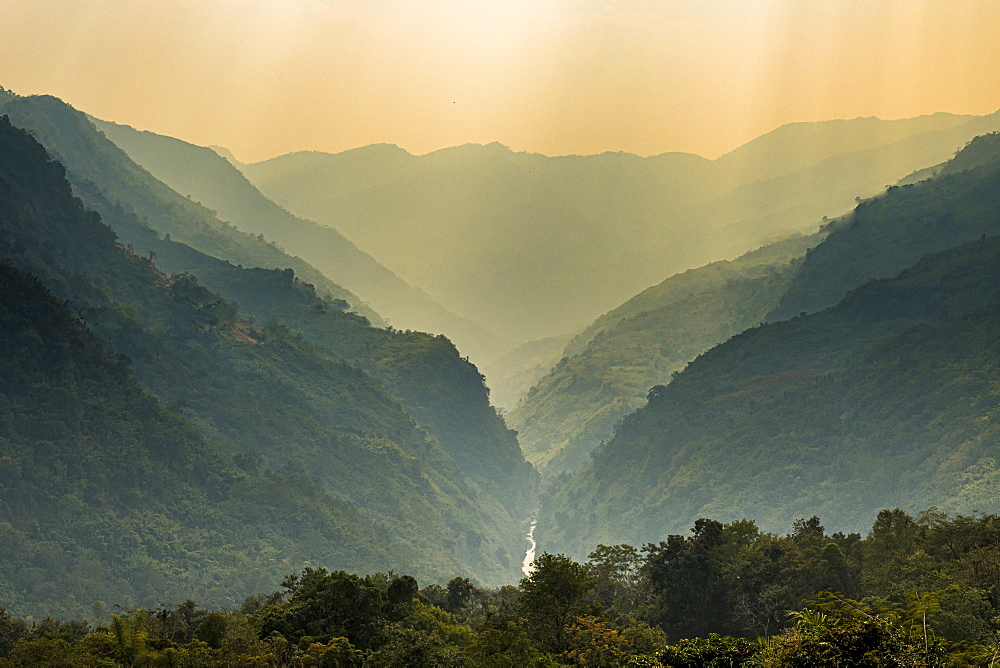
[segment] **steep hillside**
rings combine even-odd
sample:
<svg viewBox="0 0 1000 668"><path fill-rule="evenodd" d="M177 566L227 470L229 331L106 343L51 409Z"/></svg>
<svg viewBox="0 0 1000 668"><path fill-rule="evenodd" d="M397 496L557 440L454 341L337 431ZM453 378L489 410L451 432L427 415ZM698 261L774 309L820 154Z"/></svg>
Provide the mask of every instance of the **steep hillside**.
<svg viewBox="0 0 1000 668"><path fill-rule="evenodd" d="M239 268L227 263L211 262L197 268L198 279L215 292L239 303L241 311L262 322L277 322L362 369L385 384L402 403L418 424L436 439L464 473L492 497L501 501L515 518L526 518L535 508L537 474L524 458L515 435L509 430L489 402L489 394L476 367L460 355L448 338L416 332L371 328L363 319L342 309L342 304L318 298L312 286L299 282L290 271ZM168 242L160 242L162 256L170 258L186 250L166 247Z"/></svg>
<svg viewBox="0 0 1000 668"><path fill-rule="evenodd" d="M591 464L561 485L543 506L541 548L580 555L596 543L648 542L680 530L699 517L755 519L764 530L782 531L782 518L819 515L827 526L846 531L863 529L880 508L922 509L935 506L947 512L995 511L1000 477L996 470L1000 401L995 390L1000 378L1000 237L985 238L926 257L896 277L867 283L826 311L748 330L697 358L668 385L652 388L647 405L625 419L612 440L597 451ZM971 171L912 187L912 199L886 196L880 218L854 217L853 224L892 227L889 220L923 229L919 191L965 193L942 201L953 221L973 220L1000 188L1000 164L993 163ZM880 243L866 252L894 254L891 244Z"/></svg>
<svg viewBox="0 0 1000 668"><path fill-rule="evenodd" d="M309 294L307 305L293 300L287 306L268 293L295 280L292 270L251 271L211 257L173 239L168 231L186 225L171 218L179 212L175 209L162 210L163 218L142 218L110 196L125 197L140 207L155 210L148 193L166 190L164 197L184 200L152 178L98 134L78 113L59 103L47 103L35 118L61 146L79 147L75 158L89 169L101 168L101 190L83 185L91 194L88 204L102 212L106 221L134 248L139 248L168 273L187 272L194 276L214 279L206 284L218 294L247 306L245 313L284 326L335 353L338 359L360 366L387 386L413 419L432 434L459 466L490 493L491 501L501 501L519 521L534 508L535 472L525 463L516 440L490 406L482 378L472 364L461 358L448 339L441 338L431 347L420 342L433 338L423 334L373 330L366 319L340 312L351 307L342 296L330 302L317 296L308 285L300 290ZM240 233L220 222L223 233L241 241ZM241 175L222 172L253 190ZM165 229L149 229L153 221ZM263 291L261 296L254 295L253 288Z"/></svg>
<svg viewBox="0 0 1000 668"><path fill-rule="evenodd" d="M251 465L308 472L385 538L386 567L422 571L427 579L445 580L459 573L468 573L485 582L508 581L516 576L521 555L516 518L465 476L435 439L429 439L389 389L368 373L293 335L280 325L256 324L242 316L235 306L200 285L191 275L164 276L150 261L115 243L114 233L72 198L60 164L48 161L42 149L24 134L5 125L15 149L4 150L3 182L8 212L3 218L2 259L36 273L59 299L65 300L108 349L130 356L136 378L151 394L185 415L204 436L221 445L243 451ZM342 313L360 329L365 321Z"/></svg>
<svg viewBox="0 0 1000 668"><path fill-rule="evenodd" d="M863 202L846 218L831 225L833 229L825 242L809 253L778 307L769 316L770 320L791 317L801 312L812 312L835 303L849 290L871 279L891 276L927 253L951 247L964 241L1000 231L1000 218L996 213L1000 205L1000 189L996 188L997 172L996 160L1000 157L1000 135L992 134L974 139L950 161L938 169L940 177L918 183L891 187L882 196Z"/></svg>
<svg viewBox="0 0 1000 668"><path fill-rule="evenodd" d="M718 262L673 277L645 291L599 319L566 347L567 355L526 396L509 416L528 458L550 476L585 464L591 451L612 435L614 423L643 404L650 387L665 383L692 358L733 335L760 322L782 295L795 268L791 262L822 240L820 234L775 243L734 260Z"/></svg>
<svg viewBox="0 0 1000 668"><path fill-rule="evenodd" d="M81 303L54 297L35 276L8 263L12 260L39 268L60 291L91 292L89 306L97 304L94 292L169 293L155 270L114 246L114 234L72 200L59 165L48 162L41 146L0 118L0 337L0 535L0 590L5 608L21 615L74 617L86 614L95 598L128 607L183 600L192 595L216 605L234 605L250 593L273 588L286 573L310 562L369 568L388 568L400 541L373 526L357 508L322 491L313 480L292 472L275 474L257 460L204 439L183 415L144 392L134 379L128 357L108 352L80 319L95 314ZM91 263L101 263L104 281L85 269ZM62 243L50 233L73 234L72 243ZM126 310L126 305L105 299L104 308Z"/></svg>
<svg viewBox="0 0 1000 668"><path fill-rule="evenodd" d="M140 165L173 189L214 210L219 218L246 232L259 234L305 260L335 282L364 297L369 304L397 328L446 334L466 354L478 360L494 358L503 346L498 339L474 323L450 313L421 291L407 284L332 228L293 216L266 198L228 161L211 149L195 146L182 141L91 118L96 127Z"/></svg>
<svg viewBox="0 0 1000 668"><path fill-rule="evenodd" d="M288 255L262 236L251 235L219 220L211 210L178 194L137 165L120 149L96 130L84 114L52 96L13 97L0 107L0 113L7 115L14 126L29 130L64 166L77 195L107 219L125 213L136 215L148 227L214 256L249 266L291 268L325 294L348 301L353 309L377 325L383 322L377 313L350 292L339 286L301 259ZM130 244L133 240L122 234L123 241Z"/></svg>
<svg viewBox="0 0 1000 668"><path fill-rule="evenodd" d="M379 531L349 504L332 498L308 478L289 472L274 474L253 461L205 441L183 416L141 391L124 357L106 353L66 304L50 295L35 277L0 262L0 332L5 344L0 355L0 490L0 590L5 608L19 615L76 617L88 615L95 598L126 607L184 600L194 595L217 606L233 606L250 593L274 588L287 573L311 562L370 568L388 568L396 540Z"/></svg>
<svg viewBox="0 0 1000 668"><path fill-rule="evenodd" d="M510 151L499 144L454 147L417 157L391 146L371 146L335 155L312 153L291 154L242 168L249 179L269 197L296 214L334 227L412 284L421 287L447 307L509 338L522 341L559 335L585 327L593 319L665 277L722 258L733 258L774 238L813 230L823 216L836 216L853 207L856 197L869 197L913 170L947 159L972 136L1000 127L1000 117L962 117L943 114L900 121L865 119L789 126L771 133L715 161L677 153L645 158L621 153L553 158Z"/></svg>
<svg viewBox="0 0 1000 668"><path fill-rule="evenodd" d="M292 270L246 268L213 258L172 240L163 239L128 215L115 215L114 226L154 254L157 266L169 274L186 272L215 293L238 304L241 313L289 329L338 358L360 367L389 387L422 429L429 431L467 475L507 507L516 519L526 516L534 507L537 475L525 461L516 440L489 403L489 392L475 366L462 357L447 338L416 332L372 328L366 319L348 311L346 302L318 296L313 286L299 281ZM461 439L452 431L461 424Z"/></svg>
<svg viewBox="0 0 1000 668"><path fill-rule="evenodd" d="M805 254L807 250L819 244L826 234L821 232L808 235L798 235L768 244L746 253L731 261L719 261L672 276L632 297L621 305L602 315L577 335L566 345L565 355L574 356L579 354L600 335L618 326L622 321L712 289L719 288L735 278L768 271L770 267L783 265Z"/></svg>

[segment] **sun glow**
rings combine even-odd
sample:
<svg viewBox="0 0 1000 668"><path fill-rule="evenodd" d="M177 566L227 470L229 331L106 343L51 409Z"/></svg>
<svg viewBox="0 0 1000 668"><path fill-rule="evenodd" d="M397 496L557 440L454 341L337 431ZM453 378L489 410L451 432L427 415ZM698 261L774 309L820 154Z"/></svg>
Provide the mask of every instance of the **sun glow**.
<svg viewBox="0 0 1000 668"><path fill-rule="evenodd" d="M770 0L699 3L643 0L429 1L265 0L79 0L72 3L6 2L0 32L0 84L20 93L52 93L96 115L206 144L222 144L251 161L297 149L341 150L375 142L393 142L417 154L460 143L499 141L516 149L558 154L624 150L646 155L679 149L713 157L785 122L874 115L896 118L940 111L983 114L1000 108L1000 90L994 84L1000 59L1000 3L988 0L954 2L883 0L868 2Z"/></svg>

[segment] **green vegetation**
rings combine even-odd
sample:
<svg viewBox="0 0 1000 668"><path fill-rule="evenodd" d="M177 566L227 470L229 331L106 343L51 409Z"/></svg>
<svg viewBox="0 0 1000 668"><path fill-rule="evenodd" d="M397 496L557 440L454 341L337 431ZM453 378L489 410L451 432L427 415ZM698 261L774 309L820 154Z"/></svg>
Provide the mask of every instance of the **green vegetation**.
<svg viewBox="0 0 1000 668"><path fill-rule="evenodd" d="M776 305L797 265L792 261L821 240L822 234L785 240L759 249L730 262L720 261L670 278L640 294L599 319L567 345L565 357L531 389L509 417L527 457L549 476L575 469L587 462L591 452L612 435L614 425L629 413L644 405L649 387L665 383L698 354L757 323Z"/></svg>
<svg viewBox="0 0 1000 668"><path fill-rule="evenodd" d="M793 317L801 312L813 312L836 303L848 291L874 278L888 278L914 263L926 253L943 250L981 236L1000 232L1000 218L996 213L1000 200L1000 191L996 188L1000 142L995 134L977 137L940 169L938 177L913 184L890 187L884 195L860 203L852 213L830 224L831 231L827 239L809 253L778 307L767 317L771 321Z"/></svg>
<svg viewBox="0 0 1000 668"><path fill-rule="evenodd" d="M309 567L284 579L281 591L249 596L240 607L223 611L199 608L192 600L153 608L125 609L111 616L98 604L86 621L24 621L0 610L0 666L50 665L347 666L822 666L994 666L1000 646L997 633L1000 518L994 515L949 517L931 509L914 518L897 509L882 511L867 536L826 533L817 516L795 521L790 535L766 534L746 519L727 524L699 519L688 537L675 534L659 544L597 546L583 564L561 555L542 554L521 584L492 590L475 587L463 576L421 588L412 576L381 573L364 576Z"/></svg>
<svg viewBox="0 0 1000 668"><path fill-rule="evenodd" d="M798 237L670 278L605 315L566 345L567 354L513 414L528 451L550 474L535 535L543 549L532 573L513 588L524 546L518 527L537 505L538 476L489 398L482 374L446 337L371 325L379 318L308 265L241 231L159 183L93 129L82 115L52 98L19 98L0 90L0 105L52 147L53 153L0 116L0 462L0 665L993 665L1000 654L1000 530L997 449L1000 432L1000 134L975 139L929 180L891 188L812 237ZM487 209L518 182L554 220L571 208L585 230L621 191L646 204L676 195L643 170L657 159L704 179L709 163L688 155L643 160L624 155L577 158L550 161L493 147L464 147L427 156L437 173L457 178L441 202L463 215L480 216L463 198L478 193ZM709 180L703 191L683 194L707 216L737 201L774 220L811 202L785 200L754 209L774 189L884 150L895 157L936 129L939 142L974 125L943 116L862 140L856 154L781 165L779 145L802 129L790 130L717 162L735 179L743 164L770 165L773 180L750 183ZM435 193L399 150L381 147L354 153L350 184L365 183L368 154L382 152L392 167L382 177L413 196ZM538 226L548 246L512 238L542 257L567 239L558 226ZM254 200L243 181L236 209ZM493 232L516 232L501 215ZM564 210L577 187L587 194Z"/></svg>
<svg viewBox="0 0 1000 668"><path fill-rule="evenodd" d="M197 271L200 278L215 292L239 303L241 311L262 322L276 322L362 369L385 384L422 428L432 435L466 475L494 498L500 500L517 520L528 516L534 509L537 474L523 456L516 438L490 404L488 392L476 367L462 357L447 338L417 332L372 328L359 316L343 311L343 304L319 298L311 286L297 281L290 270L243 269L224 263L215 263Z"/></svg>
<svg viewBox="0 0 1000 668"><path fill-rule="evenodd" d="M645 291L600 318L567 345L564 358L525 397L509 416L528 458L549 476L581 467L598 444L611 437L614 425L627 414L643 406L650 386L669 383L670 377L698 354L759 322L778 320L827 306L870 277L890 277L927 252L944 249L1000 230L995 211L999 204L994 163L1000 154L999 134L976 137L949 162L934 169L939 176L931 181L889 189L885 195L862 203L852 214L826 224L822 233L765 246L732 262L718 262L679 274Z"/></svg>
<svg viewBox="0 0 1000 668"><path fill-rule="evenodd" d="M106 599L127 607L195 595L211 606L230 606L250 592L269 586L285 569L306 563L389 564L392 540L363 518L356 508L325 493L313 480L291 471L276 473L255 460L205 441L186 418L145 393L134 380L126 356L107 353L63 301L53 298L34 276L0 263L0 333L5 343L0 363L0 594L6 608L18 615L81 617L96 599ZM10 210L5 205L2 218L6 231ZM11 145L2 141L5 155Z"/></svg>
<svg viewBox="0 0 1000 668"><path fill-rule="evenodd" d="M386 409L401 421L416 420L478 485L510 509L514 526L534 508L535 473L523 459L516 440L490 406L483 380L474 366L461 358L449 340L417 333L373 329L368 323L378 315L361 308L367 319L343 311L354 308L354 297L321 278L317 290L297 280L291 269L274 270L252 269L216 259L210 254L245 262L287 262L284 267L305 268L307 277L318 273L257 238L242 234L201 207L181 197L150 176L93 129L82 114L51 98L19 98L17 110L43 140L50 139L58 155L71 154L76 171L84 175L75 186L77 190L94 191L93 178L101 187L92 204L128 245L156 259L157 267L172 274L182 272L188 276L180 284L191 288L185 298L210 304L217 294L240 305L242 314L289 329L327 351L310 350L308 356L333 354L337 362L360 366L393 393L392 403L402 402L410 418L403 417L398 406ZM273 387L265 393L257 382L250 385L264 394L240 387L246 365L238 365L223 389L214 381L216 409L224 411L227 430L212 433L239 448L282 452L282 465L295 451L277 445L299 432L301 448L322 449L324 425L297 414L303 410L338 419L339 429L347 429L356 415L307 401L285 409L294 428L290 433L284 419L261 425L243 414L253 412L256 400L283 405L286 397L302 392L337 402L349 392L350 383L331 397L332 384L312 370L282 381L296 365L289 360L272 360L289 368L271 380ZM228 211L253 224L302 229L311 225L284 212L257 193L243 177L209 149L202 149L230 169L221 173L231 181L216 194ZM163 373L164 356L152 340L141 354L132 341L120 341L120 346L137 360L137 372L144 385L166 401L190 404L190 358L181 354L170 373ZM364 419L381 421L382 388L370 395L358 394L356 401L369 404ZM210 358L199 372L230 376ZM193 159L192 175L203 181L210 180ZM156 371L147 373L142 360L155 357ZM272 259L247 251L260 248L277 253ZM218 430L219 417L201 424L207 430ZM182 145L182 158L198 148L162 138ZM187 352L197 355L212 354L196 346ZM196 234L186 234L193 214ZM213 293L205 293L195 284L203 282ZM304 352L298 348L290 353L294 358ZM229 245L220 253L220 238ZM312 422L310 429L300 429L300 424ZM231 393L238 401L222 399ZM319 245L320 254L331 247ZM191 246L177 242L189 238Z"/></svg>

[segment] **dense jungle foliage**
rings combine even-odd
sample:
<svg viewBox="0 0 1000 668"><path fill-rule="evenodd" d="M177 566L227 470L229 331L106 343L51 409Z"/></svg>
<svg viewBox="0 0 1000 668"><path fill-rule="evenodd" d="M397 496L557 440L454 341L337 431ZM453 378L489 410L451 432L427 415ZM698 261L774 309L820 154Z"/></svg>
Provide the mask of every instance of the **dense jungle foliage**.
<svg viewBox="0 0 1000 668"><path fill-rule="evenodd" d="M517 588L481 589L462 576L421 588L414 578L389 572L364 576L312 567L285 578L280 591L249 596L240 607L224 610L203 609L192 601L116 612L97 602L85 621L24 620L0 611L0 666L493 666L995 666L1000 650L997 619L1000 612L1000 516L986 515L949 517L932 509L913 517L897 509L882 511L867 536L826 533L818 517L797 520L787 536L764 533L746 519L724 524L708 519L698 519L688 536L676 535L639 549L627 544L597 546L581 564L562 555L542 554Z"/></svg>
<svg viewBox="0 0 1000 668"><path fill-rule="evenodd" d="M144 393L133 379L126 356L107 353L63 301L55 299L34 276L4 263L0 267L0 329L4 342L0 378L0 564L0 597L8 609L19 614L78 616L97 598L107 597L129 606L192 593L213 605L228 605L249 590L258 589L290 566L310 560L342 559L364 565L370 558L388 564L389 542L355 509L323 492L313 480L293 471L274 473L255 460L206 442L186 418Z"/></svg>

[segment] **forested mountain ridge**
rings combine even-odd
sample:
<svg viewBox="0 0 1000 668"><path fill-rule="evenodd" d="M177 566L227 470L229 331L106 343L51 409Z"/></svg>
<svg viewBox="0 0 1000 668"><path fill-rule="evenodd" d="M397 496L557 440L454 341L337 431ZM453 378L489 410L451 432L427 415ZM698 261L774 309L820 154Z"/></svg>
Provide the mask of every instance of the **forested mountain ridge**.
<svg viewBox="0 0 1000 668"><path fill-rule="evenodd" d="M20 131L5 126L17 150L4 151L6 156L2 259L35 272L58 297L66 301L104 345L131 358L133 372L147 390L185 416L206 437L225 448L241 449L247 468L288 468L293 479L306 470L332 492L337 503L317 487L315 493L334 509L344 507L345 519L329 521L336 528L349 520L362 523L356 544L346 529L325 551L311 552L321 563L381 563L383 567L425 571L427 579L446 579L461 571L487 582L506 581L519 571L521 541L516 529L519 521L463 474L437 442L422 431L388 388L364 371L336 359L330 351L304 342L278 325L257 324L243 317L234 305L203 287L190 275L164 276L150 261L114 244L114 233L72 198L60 165L48 161L41 148ZM252 572L257 589L264 576L259 569ZM269 484L259 488L282 495ZM372 534L380 537L370 545L365 543ZM365 321L343 314L357 324ZM248 524L239 531L255 530Z"/></svg>
<svg viewBox="0 0 1000 668"><path fill-rule="evenodd" d="M621 321L711 289L715 289L734 279L749 278L769 273L773 267L782 266L802 255L821 241L826 233L814 233L807 235L797 235L770 243L745 253L733 260L721 260L671 276L659 283L642 291L617 307L599 317L585 329L571 339L564 351L566 356L578 355L599 336L616 327Z"/></svg>
<svg viewBox="0 0 1000 668"><path fill-rule="evenodd" d="M551 475L586 463L586 455L611 435L615 421L644 404L648 387L668 382L670 375L699 353L758 322L778 320L828 305L867 278L891 276L926 252L943 249L1000 229L993 213L1000 204L988 170L975 177L949 178L997 158L1000 153L1000 135L988 134L974 139L948 162L933 168L938 178L915 186L891 187L883 195L861 203L852 213L823 225L822 233L766 246L731 263L718 262L677 275L645 291L595 321L567 345L563 358L508 416L530 460ZM732 271L741 266L754 271L782 268L780 275L745 283L753 274ZM974 210L968 206L955 216L953 202L978 202ZM806 256L792 266L783 265L798 254Z"/></svg>
<svg viewBox="0 0 1000 668"><path fill-rule="evenodd" d="M509 411L514 410L532 387L540 381L565 357L569 358L581 353L597 334L611 327L627 316L653 310L672 298L660 294L661 286L670 286L668 290L682 291L681 282L692 281L686 285L688 295L703 290L706 284L716 285L710 267L727 267L731 262L724 260L672 276L660 284L639 293L620 306L599 317L586 328L576 333L530 341L517 347L502 358L484 366L483 370L488 378L495 404ZM785 252L786 244L801 244L803 239L797 235L783 242L776 242L741 256L737 263L753 257L761 264L788 260L791 256ZM715 279L726 273L722 272Z"/></svg>
<svg viewBox="0 0 1000 668"><path fill-rule="evenodd" d="M170 293L156 269L114 245L114 234L71 198L60 165L49 162L41 146L0 117L0 322L4 344L0 350L0 591L4 607L19 614L81 616L97 598L132 607L196 594L215 605L232 605L248 594L269 587L289 569L311 561L388 566L397 540L369 523L355 507L322 491L314 481L294 472L275 473L264 468L257 457L242 455L204 438L187 418L143 391L135 380L127 356L109 352L82 322L81 313L93 323L99 306L135 319L124 303L101 297L103 293ZM11 261L37 269L64 297L55 298L34 275L14 266ZM53 260L74 270L53 274ZM74 291L86 298L66 302L65 294ZM59 236L73 234L72 243L59 243Z"/></svg>
<svg viewBox="0 0 1000 668"><path fill-rule="evenodd" d="M883 195L861 203L852 213L831 225L831 233L825 241L809 253L779 305L769 316L769 320L783 319L804 312L812 312L835 303L849 290L871 279L891 276L914 262L925 253L948 248L983 234L994 234L1000 231L1000 222L996 213L1000 204L1000 192L996 187L995 167L989 166L1000 157L1000 133L976 137L952 159L937 169L938 176L918 183L889 187Z"/></svg>
<svg viewBox="0 0 1000 668"><path fill-rule="evenodd" d="M395 541L363 518L357 509L323 491L313 480L289 471L274 473L254 460L206 441L185 417L143 392L130 373L127 358L105 352L64 301L54 298L35 277L0 262L0 329L5 343L0 360L0 415L0 596L6 609L18 615L80 617L89 614L96 600L128 607L199 596L215 606L232 606L252 592L270 588L289 570L311 562L388 567Z"/></svg>
<svg viewBox="0 0 1000 668"><path fill-rule="evenodd" d="M446 334L464 353L477 360L494 358L502 347L501 342L478 325L447 311L420 290L409 285L345 238L337 230L292 215L265 197L227 160L212 149L195 146L179 140L90 117L96 127L138 164L176 191L184 194L216 211L219 218L246 232L263 235L289 252L298 255L335 282L360 295L396 328Z"/></svg>
<svg viewBox="0 0 1000 668"><path fill-rule="evenodd" d="M672 375L700 353L757 323L775 306L795 271L794 261L822 239L822 233L775 243L730 261L720 261L672 277L643 292L602 317L567 344L564 358L526 394L509 416L510 425L518 431L522 447L529 459L549 476L581 466L600 443L611 436L616 422L644 404L650 386L668 383Z"/></svg>
<svg viewBox="0 0 1000 668"><path fill-rule="evenodd" d="M135 215L148 227L211 255L249 266L293 268L302 279L314 284L322 294L348 301L352 309L376 324L385 324L380 316L353 293L336 284L301 259L288 255L264 238L246 233L218 219L213 212L175 192L137 165L119 148L97 131L85 115L55 97L42 95L24 97L13 95L0 108L0 113L7 115L15 126L27 129L63 164L77 196L106 219L114 219L123 215ZM125 234L121 234L123 241L132 242Z"/></svg>
<svg viewBox="0 0 1000 668"><path fill-rule="evenodd" d="M481 375L472 363L463 358L447 338L418 332L371 328L365 320L317 297L313 286L300 282L288 271L241 268L219 262L204 265L195 272L206 286L239 304L241 311L262 322L277 322L384 382L422 428L435 437L466 475L506 506L515 518L527 517L534 509L537 474L523 456L516 438L491 405ZM177 250L163 249L165 256Z"/></svg>
<svg viewBox="0 0 1000 668"><path fill-rule="evenodd" d="M513 152L499 144L459 146L416 157L392 146L370 146L334 155L296 153L241 167L250 180L267 195L296 214L333 226L412 284L421 287L447 307L519 341L567 334L669 275L723 258L732 258L771 239L814 230L823 216L838 216L853 206L855 197L868 197L913 170L945 160L974 135L1000 128L1000 116L972 117L936 115L902 121L867 119L796 125L767 135L714 161L687 154L667 154L646 158L621 153L557 157ZM847 141L856 126L857 140Z"/></svg>
<svg viewBox="0 0 1000 668"><path fill-rule="evenodd" d="M840 531L863 528L880 508L897 506L912 510L936 506L948 512L991 511L998 497L997 438L998 399L994 388L1000 377L1000 239L995 204L1000 188L1000 159L966 171L893 191L861 206L841 231L835 231L808 255L818 254L838 234L881 240L864 248L865 256L896 258L897 249L878 235L911 228L916 239L927 229L948 228L931 238L976 239L924 258L894 278L866 283L825 311L751 329L698 357L668 385L651 389L647 405L625 419L611 440L596 452L592 463L568 480L543 504L541 546L574 554L595 543L646 542L678 530L698 517L754 518L763 529L779 529L776 518L814 513ZM927 226L924 216L932 211L947 223Z"/></svg>
<svg viewBox="0 0 1000 668"><path fill-rule="evenodd" d="M80 174L74 187L90 196L85 199L129 245L151 255L167 273L186 272L203 279L214 292L252 308L247 313L286 326L352 364L359 365L383 382L410 415L430 432L471 477L487 487L492 497L501 500L520 520L532 509L536 475L522 457L516 439L489 405L488 392L478 371L444 338L426 346L431 337L414 332L388 332L369 328L366 321L342 312L345 301L357 299L296 258L289 257L264 240L247 235L161 184L93 128L84 115L53 98L17 98L23 121L57 146L56 155L71 154ZM243 263L258 260L265 266L307 267L306 276L317 275L316 292L292 301L286 309L267 292L286 289L295 279L287 272L249 272L198 251ZM235 189L238 207L246 207L246 191ZM360 312L380 321L378 315L363 307ZM326 305L321 293L338 298ZM195 249L176 242L190 238ZM242 175L223 172L224 176L241 180ZM262 291L260 298L253 294L254 288ZM254 255L261 248L264 256Z"/></svg>

